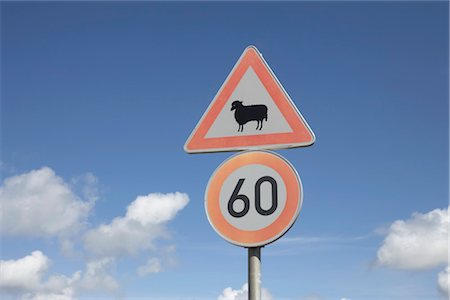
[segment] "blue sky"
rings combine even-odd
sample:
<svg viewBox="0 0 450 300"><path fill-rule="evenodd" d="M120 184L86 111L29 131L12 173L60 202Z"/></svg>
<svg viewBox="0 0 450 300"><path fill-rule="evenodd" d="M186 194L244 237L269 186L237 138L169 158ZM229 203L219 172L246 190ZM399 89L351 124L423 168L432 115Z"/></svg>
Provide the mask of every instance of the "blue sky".
<svg viewBox="0 0 450 300"><path fill-rule="evenodd" d="M244 49L249 45L257 46L317 136L312 147L276 151L295 165L304 185L304 203L297 222L282 239L262 249L262 279L271 299L319 300L326 299L440 299L438 279L449 262L441 250L447 252L448 216L448 152L449 138L448 69L448 3L444 1L424 2L393 2L131 2L1 2L1 120L2 204L3 208L1 258L4 270L17 268L28 256L41 266L24 273L33 274L34 285L22 284L31 278L5 274L0 289L3 296L15 299L52 295L61 300L64 288L71 290L64 296L80 299L114 298L137 299L239 299L240 295L224 295L224 289L230 287L238 294L247 279L247 251L223 241L208 224L202 200L210 174L232 153L187 155L183 150L184 143ZM167 199L174 206L162 223L142 226L136 233L153 242L125 250L120 248L121 240L109 240L100 248L102 224L115 231L114 218L128 230L134 215L126 210L138 197L158 193L144 201ZM25 204L50 213L40 216L56 227L45 227L36 213L24 213ZM66 205L76 205L67 211L79 213L72 219L55 217ZM65 275L60 285L49 283L53 276ZM28 189L31 181L45 180L36 190ZM137 271L153 258L146 273ZM390 254L389 259L378 256L381 252ZM98 282L97 287L88 286L88 282ZM73 279L78 270L82 279ZM410 245L411 253L401 252Z"/></svg>

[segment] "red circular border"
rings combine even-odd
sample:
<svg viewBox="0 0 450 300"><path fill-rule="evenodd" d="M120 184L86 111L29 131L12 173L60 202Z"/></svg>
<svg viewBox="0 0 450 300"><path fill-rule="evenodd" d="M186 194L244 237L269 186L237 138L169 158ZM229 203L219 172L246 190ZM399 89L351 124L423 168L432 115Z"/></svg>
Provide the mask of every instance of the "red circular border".
<svg viewBox="0 0 450 300"><path fill-rule="evenodd" d="M247 247L261 246L272 242L281 237L294 223L299 213L302 202L302 190L300 178L295 170L287 160L280 156L274 153L266 151L248 151L241 154L236 155L227 160L221 165L216 170L211 177L206 190L205 197L205 208L210 223L217 233L230 242L237 245ZM261 164L273 169L282 177L286 187L286 204L283 210L277 219L269 225L264 228L253 231L242 230L229 223L223 216L221 211L219 202L221 189L225 181L231 173L241 167L252 164Z"/></svg>

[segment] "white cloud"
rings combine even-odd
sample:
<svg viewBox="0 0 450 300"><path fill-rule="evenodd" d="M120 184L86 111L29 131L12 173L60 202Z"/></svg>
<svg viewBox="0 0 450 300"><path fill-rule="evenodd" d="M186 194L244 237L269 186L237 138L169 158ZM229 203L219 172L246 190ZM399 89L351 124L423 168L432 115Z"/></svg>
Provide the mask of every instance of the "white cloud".
<svg viewBox="0 0 450 300"><path fill-rule="evenodd" d="M391 225L386 233L387 235L377 253L377 265L406 270L424 270L447 264L447 268L438 274L438 286L439 290L447 299L449 295L449 269L448 265L449 237L449 216L450 206L446 209L436 209L424 214L418 213L414 213L411 218L405 221L401 220L397 220Z"/></svg>
<svg viewBox="0 0 450 300"><path fill-rule="evenodd" d="M309 295L303 298L303 300L321 300L321 297L317 295L313 294L314 295Z"/></svg>
<svg viewBox="0 0 450 300"><path fill-rule="evenodd" d="M108 256L134 255L144 250L155 249L155 241L160 238L167 239L169 236L165 223L174 218L177 213L187 205L189 199L187 194L178 193L158 194L150 194L146 196L140 196L128 206L127 211L124 217L118 217L108 224L102 224L97 228L88 231L84 237L85 248L89 251L99 256Z"/></svg>
<svg viewBox="0 0 450 300"><path fill-rule="evenodd" d="M189 200L187 195L182 193L171 193L165 194L157 193L153 193L146 196L138 196L135 201L130 204L127 209L126 218L132 220L136 220L143 226L151 224L160 224L168 221L174 218L178 211L185 207Z"/></svg>
<svg viewBox="0 0 450 300"><path fill-rule="evenodd" d="M0 279L0 290L10 294L18 296L19 299L35 300L42 299L54 299L63 300L76 299L77 294L89 291L103 291L109 293L115 293L119 288L119 284L109 273L114 262L113 259L103 259L87 263L85 272L77 271L70 277L60 275L46 276L47 271L51 260L40 251L34 251L29 255L19 259L13 260L0 261L1 276Z"/></svg>
<svg viewBox="0 0 450 300"><path fill-rule="evenodd" d="M146 263L146 264L138 268L138 273L141 277L142 276L149 274L153 274L158 273L162 271L162 267L161 262L158 258L150 258Z"/></svg>
<svg viewBox="0 0 450 300"><path fill-rule="evenodd" d="M117 281L110 275L114 262L113 258L105 258L95 261L88 262L84 273L76 283L76 287L81 290L85 291L98 290L103 290L111 292L115 292L119 289L119 285Z"/></svg>
<svg viewBox="0 0 450 300"><path fill-rule="evenodd" d="M22 295L20 299L23 300L74 300L78 299L74 296L72 289L68 288L66 289L65 289L59 293L29 293Z"/></svg>
<svg viewBox="0 0 450 300"><path fill-rule="evenodd" d="M450 298L449 290L450 284L450 268L448 265L445 269L438 274L438 288L442 295L448 299Z"/></svg>
<svg viewBox="0 0 450 300"><path fill-rule="evenodd" d="M68 239L61 239L60 242L60 249L63 254L67 257L74 257L75 255L75 246L73 241Z"/></svg>
<svg viewBox="0 0 450 300"><path fill-rule="evenodd" d="M35 290L40 287L43 274L47 271L49 264L49 259L39 251L34 251L29 255L17 260L1 260L0 263L1 277L0 284L0 288L8 292L15 292Z"/></svg>
<svg viewBox="0 0 450 300"><path fill-rule="evenodd" d="M170 245L163 247L159 248L157 252L158 257L150 257L142 266L138 267L137 272L141 277L150 274L154 274L159 273L163 271L168 267L173 268L178 266L178 261L176 255L176 245Z"/></svg>
<svg viewBox="0 0 450 300"><path fill-rule="evenodd" d="M241 289L235 290L230 287L225 288L222 293L217 299L218 300L247 300L248 298L248 285L247 283L243 285ZM267 289L263 288L261 290L261 299L264 300L271 300L275 299L273 297Z"/></svg>
<svg viewBox="0 0 450 300"><path fill-rule="evenodd" d="M377 264L383 266L400 269L409 270L423 270L446 264L448 259L449 208L445 209L436 209L424 214L418 213L414 213L411 218L405 221L400 220L395 221L389 228L387 235L377 253Z"/></svg>
<svg viewBox="0 0 450 300"><path fill-rule="evenodd" d="M99 197L99 182L97 177L93 174L89 172L77 177L71 179L71 186L78 194L82 195L84 199L86 199L91 202L95 202Z"/></svg>
<svg viewBox="0 0 450 300"><path fill-rule="evenodd" d="M51 169L47 167L43 168L5 179L0 189L0 202L2 209L2 213L0 216L0 226L2 233L10 235L15 235L39 237L48 237L66 234L77 230L84 223L93 204L93 201L83 201L73 192L68 184ZM90 175L90 186L91 192L94 185L94 176Z"/></svg>
<svg viewBox="0 0 450 300"><path fill-rule="evenodd" d="M315 294L311 295L309 295L303 298L303 300L319 300L323 299L319 296ZM349 298L340 298L340 300L352 300Z"/></svg>

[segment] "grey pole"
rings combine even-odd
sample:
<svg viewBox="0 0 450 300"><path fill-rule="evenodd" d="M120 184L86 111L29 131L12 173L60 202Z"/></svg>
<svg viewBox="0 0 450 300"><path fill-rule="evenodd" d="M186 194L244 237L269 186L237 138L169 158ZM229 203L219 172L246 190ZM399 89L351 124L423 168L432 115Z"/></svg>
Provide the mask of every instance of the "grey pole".
<svg viewBox="0 0 450 300"><path fill-rule="evenodd" d="M249 293L248 300L261 300L261 254L261 247L252 247L248 249L248 279Z"/></svg>

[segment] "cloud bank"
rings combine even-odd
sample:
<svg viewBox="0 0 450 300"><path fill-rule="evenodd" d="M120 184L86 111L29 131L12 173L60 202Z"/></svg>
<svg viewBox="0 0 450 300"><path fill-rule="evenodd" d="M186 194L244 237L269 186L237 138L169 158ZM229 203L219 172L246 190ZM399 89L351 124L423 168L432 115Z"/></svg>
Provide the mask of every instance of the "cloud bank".
<svg viewBox="0 0 450 300"><path fill-rule="evenodd" d="M114 218L111 222L90 229L87 219L98 197L98 179L90 173L75 178L68 182L57 176L53 170L47 167L39 169L5 179L0 188L0 203L2 210L0 217L0 230L2 234L19 237L48 238L57 237L63 254L70 256L79 255L90 257L84 267L69 276L58 274L48 274L51 261L42 251L37 250L21 258L0 261L0 295L8 294L18 299L49 299L68 300L77 299L78 296L98 292L116 295L120 290L120 285L113 275L117 258L135 255L147 251L153 251L153 255L136 270L138 275L143 276L161 272L164 266L176 266L175 245L157 245L159 240L168 240L171 236L167 225L189 202L188 194L181 193L152 193L145 196L140 196L130 203L124 216ZM87 252L75 254L74 248L81 240L84 244L84 248Z"/></svg>

